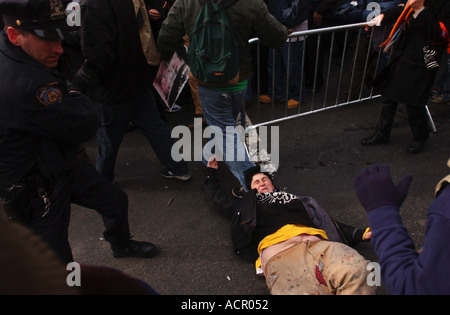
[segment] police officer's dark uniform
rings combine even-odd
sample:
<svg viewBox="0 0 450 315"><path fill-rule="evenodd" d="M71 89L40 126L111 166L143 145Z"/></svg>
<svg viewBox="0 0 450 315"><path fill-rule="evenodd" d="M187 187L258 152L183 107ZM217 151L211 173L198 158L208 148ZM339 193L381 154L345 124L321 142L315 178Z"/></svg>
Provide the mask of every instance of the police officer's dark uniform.
<svg viewBox="0 0 450 315"><path fill-rule="evenodd" d="M13 45L9 39L6 30L0 32L0 196L4 201L10 218L20 221L31 228L36 234L41 235L66 263L73 260L68 238L68 228L70 216L70 204L75 203L87 208L95 209L103 218L105 227L104 238L111 243L114 257L134 256L141 257L151 257L157 252L155 247L152 243L131 241L128 220L128 200L126 194L98 173L91 167L77 160L76 155L79 144L93 138L97 129L97 120L92 101L86 96L78 92L70 91L66 80L58 71L46 67L31 57L19 46ZM0 0L0 10L6 27L10 26L45 40L63 40L67 35L65 10L69 0Z"/></svg>

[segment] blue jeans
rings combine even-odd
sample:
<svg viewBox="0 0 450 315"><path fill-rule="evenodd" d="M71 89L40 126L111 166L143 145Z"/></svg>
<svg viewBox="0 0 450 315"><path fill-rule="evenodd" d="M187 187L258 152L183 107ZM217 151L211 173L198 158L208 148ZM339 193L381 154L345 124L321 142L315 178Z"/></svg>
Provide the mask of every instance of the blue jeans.
<svg viewBox="0 0 450 315"><path fill-rule="evenodd" d="M288 99L292 99L299 101L301 79L302 75L302 60L304 44L304 41L289 42L285 42L281 48L273 49L269 49L268 66L268 94L270 97L274 96L275 100L284 100L286 96L286 77L288 66L288 59L289 49L290 49L289 72L289 86ZM273 94L272 85L273 73L275 76L274 92ZM303 87L302 99L306 98L306 91ZM274 63L273 59L275 53L275 69L272 68Z"/></svg>
<svg viewBox="0 0 450 315"><path fill-rule="evenodd" d="M125 101L109 104L98 104L99 115L101 124L97 133L98 151L96 165L97 171L112 181L115 175L114 170L119 148L127 128L130 122L134 123L147 139L160 162L174 173L178 175L185 174L189 172L187 163L185 161L175 162L171 155L171 149L174 142L167 125L161 118L153 93L149 90Z"/></svg>
<svg viewBox="0 0 450 315"><path fill-rule="evenodd" d="M235 92L225 92L219 91L200 85L198 89L202 107L203 115L207 122L209 127L217 126L221 131L223 136L223 148L214 148L222 151L218 155L222 155L232 174L237 178L244 189L248 190L245 183L244 171L255 165L250 159L245 149L244 145L238 138L237 133L226 132L226 126L236 128L236 120L239 113L245 100L246 90ZM232 156L229 152L230 157L227 156L226 146L227 142L233 144L234 152ZM205 156L202 162L206 164Z"/></svg>

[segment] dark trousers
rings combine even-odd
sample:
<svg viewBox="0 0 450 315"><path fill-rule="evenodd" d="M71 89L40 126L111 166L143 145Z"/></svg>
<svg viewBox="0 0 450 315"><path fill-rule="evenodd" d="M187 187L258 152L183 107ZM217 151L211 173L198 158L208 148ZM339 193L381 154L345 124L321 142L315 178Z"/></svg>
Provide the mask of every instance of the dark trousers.
<svg viewBox="0 0 450 315"><path fill-rule="evenodd" d="M171 152L172 146L174 142L167 124L162 120L153 94L149 90L144 93L133 97L128 100L119 103L105 104L98 103L101 125L97 133L98 152L96 164L97 171L113 182L115 176L114 170L119 148L127 128L130 122L134 122L136 126L143 134L147 139L160 162L174 173L178 175L185 174L189 172L186 161L174 161Z"/></svg>
<svg viewBox="0 0 450 315"><path fill-rule="evenodd" d="M71 203L95 210L102 216L105 228L104 233L104 239L112 244L120 246L128 241L130 235L128 219L128 198L126 193L97 172L94 168L80 161L75 161L69 176L63 180L58 180L50 196L51 205L49 213L43 216L45 212L43 200L38 196L33 197L31 202L32 212L32 218L30 227L36 234L41 236L60 257L64 263L72 262L73 258L70 245L68 239L68 229L71 213Z"/></svg>
<svg viewBox="0 0 450 315"><path fill-rule="evenodd" d="M430 130L428 123L428 119L426 110L425 106L418 106L406 105L407 114L410 127L412 134L413 141L426 141L428 138ZM383 104L381 112L379 121L377 125L376 133L383 137L390 137L391 131L398 105L399 103L387 100Z"/></svg>

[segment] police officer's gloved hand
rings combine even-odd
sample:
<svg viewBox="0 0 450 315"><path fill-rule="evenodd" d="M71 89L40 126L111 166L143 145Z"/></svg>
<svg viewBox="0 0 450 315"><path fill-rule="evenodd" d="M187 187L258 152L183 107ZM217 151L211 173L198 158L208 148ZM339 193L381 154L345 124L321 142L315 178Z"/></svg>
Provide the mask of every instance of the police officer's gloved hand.
<svg viewBox="0 0 450 315"><path fill-rule="evenodd" d="M387 206L396 206L400 208L406 198L412 179L412 175L404 175L397 186L394 184L391 176L389 167L386 165L375 165L361 170L360 175L353 180L356 193L365 210L368 212L375 209Z"/></svg>

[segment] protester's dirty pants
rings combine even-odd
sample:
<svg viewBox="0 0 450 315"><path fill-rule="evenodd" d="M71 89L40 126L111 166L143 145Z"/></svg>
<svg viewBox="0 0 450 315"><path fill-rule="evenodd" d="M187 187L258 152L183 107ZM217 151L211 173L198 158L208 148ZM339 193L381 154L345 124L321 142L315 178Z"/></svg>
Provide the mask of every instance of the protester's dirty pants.
<svg viewBox="0 0 450 315"><path fill-rule="evenodd" d="M376 286L372 287L367 284L367 277L370 273L367 270L367 261L357 251L346 245L341 243L327 241L311 242L307 241L295 245L273 256L266 265L265 270L266 282L272 295L328 295L332 294L351 295L364 295L375 294Z"/></svg>

